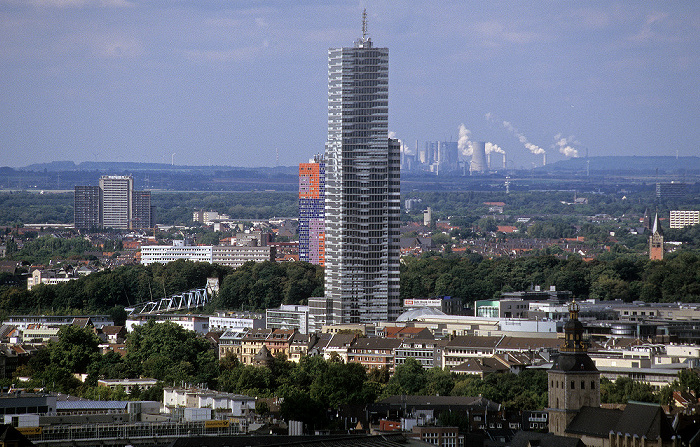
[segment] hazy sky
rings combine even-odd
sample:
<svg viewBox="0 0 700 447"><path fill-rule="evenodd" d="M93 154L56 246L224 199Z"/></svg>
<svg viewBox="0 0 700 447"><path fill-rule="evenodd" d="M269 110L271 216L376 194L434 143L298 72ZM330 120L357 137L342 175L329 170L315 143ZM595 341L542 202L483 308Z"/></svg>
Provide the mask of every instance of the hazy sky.
<svg viewBox="0 0 700 447"><path fill-rule="evenodd" d="M458 140L460 124L470 131L470 139L492 142L502 148L516 167L543 163L537 149L546 150L548 163L565 158L559 151L591 155L700 155L700 1L456 1L166 0L0 0L0 166L18 166L55 160L172 162L179 164L255 166L294 165L323 150L326 138L327 82L327 49L351 45L361 34L361 9L367 8L369 33L375 45L390 48L390 129L412 151L427 140Z"/></svg>

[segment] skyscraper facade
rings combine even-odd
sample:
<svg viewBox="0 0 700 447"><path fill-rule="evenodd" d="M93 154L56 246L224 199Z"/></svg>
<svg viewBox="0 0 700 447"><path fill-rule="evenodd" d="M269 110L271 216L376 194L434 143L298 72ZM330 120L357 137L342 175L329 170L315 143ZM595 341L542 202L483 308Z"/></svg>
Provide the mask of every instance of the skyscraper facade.
<svg viewBox="0 0 700 447"><path fill-rule="evenodd" d="M324 219L325 197L325 161L322 156L318 156L308 163L300 163L299 168L299 259L313 264L325 265L325 226Z"/></svg>
<svg viewBox="0 0 700 447"><path fill-rule="evenodd" d="M388 139L388 48L374 48L371 39L366 37L366 27L363 21L363 37L352 47L329 49L328 90L328 138L326 146L326 186L325 215L326 241L325 292L327 301L332 304L332 322L336 324L347 323L366 323L396 319L399 313L399 237L398 230L400 219L400 142Z"/></svg>

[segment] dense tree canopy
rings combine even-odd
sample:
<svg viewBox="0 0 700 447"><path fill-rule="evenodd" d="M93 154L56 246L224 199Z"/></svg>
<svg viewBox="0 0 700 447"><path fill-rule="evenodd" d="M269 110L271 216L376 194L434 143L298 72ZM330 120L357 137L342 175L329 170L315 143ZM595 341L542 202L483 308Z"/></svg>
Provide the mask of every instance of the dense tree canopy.
<svg viewBox="0 0 700 447"><path fill-rule="evenodd" d="M401 266L401 298L412 298L447 295L462 298L465 303L492 297L506 291L526 290L535 285L545 287L556 286L557 290L569 290L577 298L588 297L606 300L621 299L625 301L642 300L648 302L700 302L700 252L682 251L669 255L662 261L654 261L638 256L620 256L586 262L576 255L564 260L553 256L536 256L511 259L506 257L487 259L477 255L412 258L405 258Z"/></svg>
<svg viewBox="0 0 700 447"><path fill-rule="evenodd" d="M248 262L225 277L216 300L212 305L216 308L256 310L277 307L281 304L302 304L308 297L317 296L323 296L323 271L321 267L302 262L294 262L282 263L266 262L258 263Z"/></svg>
<svg viewBox="0 0 700 447"><path fill-rule="evenodd" d="M213 385L218 373L217 355L216 350L209 342L192 331L187 330L172 322L160 323L150 321L146 325L136 326L127 339L127 356L125 360L127 364L134 365L137 373L146 377L150 377L170 383L176 382L199 383Z"/></svg>

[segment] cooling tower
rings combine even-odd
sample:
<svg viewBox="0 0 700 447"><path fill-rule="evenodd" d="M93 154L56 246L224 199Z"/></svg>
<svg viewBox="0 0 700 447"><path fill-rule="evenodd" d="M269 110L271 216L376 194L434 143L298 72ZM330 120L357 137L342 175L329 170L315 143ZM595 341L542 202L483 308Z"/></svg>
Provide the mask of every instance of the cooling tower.
<svg viewBox="0 0 700 447"><path fill-rule="evenodd" d="M486 163L485 142L471 142L473 148L471 164L470 169L473 172L485 172L487 168Z"/></svg>

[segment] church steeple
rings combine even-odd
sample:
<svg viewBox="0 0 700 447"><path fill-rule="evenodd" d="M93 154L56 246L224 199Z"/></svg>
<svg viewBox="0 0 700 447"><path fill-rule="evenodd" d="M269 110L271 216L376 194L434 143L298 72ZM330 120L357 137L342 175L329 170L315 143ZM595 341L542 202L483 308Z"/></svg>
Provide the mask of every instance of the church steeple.
<svg viewBox="0 0 700 447"><path fill-rule="evenodd" d="M588 350L588 343L583 338L584 330L583 324L578 319L578 315L581 307L574 301L569 306L569 319L564 328L565 337L564 342L559 352L579 352L586 353Z"/></svg>
<svg viewBox="0 0 700 447"><path fill-rule="evenodd" d="M583 406L600 407L600 374L588 353L589 342L584 339L584 326L578 319L580 308L579 304L574 301L569 304L569 319L564 326L564 340L559 350L559 355L555 358L551 368L548 372L549 420L549 431L558 435L564 435L566 428Z"/></svg>

